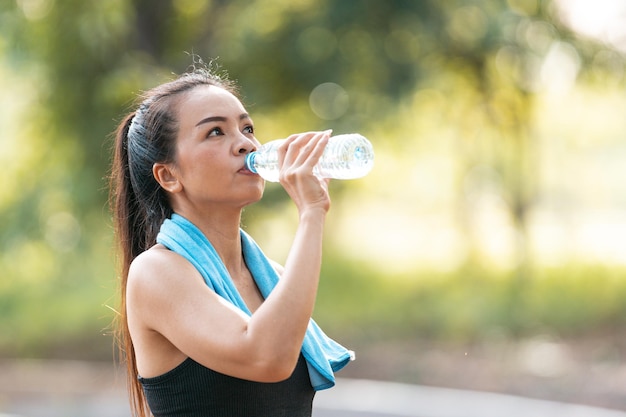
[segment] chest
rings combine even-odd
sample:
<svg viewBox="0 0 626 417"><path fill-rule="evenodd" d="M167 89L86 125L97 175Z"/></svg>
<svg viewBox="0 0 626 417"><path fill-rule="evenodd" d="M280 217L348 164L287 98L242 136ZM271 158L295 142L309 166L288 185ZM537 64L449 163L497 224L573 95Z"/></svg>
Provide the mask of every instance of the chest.
<svg viewBox="0 0 626 417"><path fill-rule="evenodd" d="M231 276L232 279L237 290L241 296L249 310L253 313L260 307L264 300L262 295L249 271L247 269L236 276Z"/></svg>

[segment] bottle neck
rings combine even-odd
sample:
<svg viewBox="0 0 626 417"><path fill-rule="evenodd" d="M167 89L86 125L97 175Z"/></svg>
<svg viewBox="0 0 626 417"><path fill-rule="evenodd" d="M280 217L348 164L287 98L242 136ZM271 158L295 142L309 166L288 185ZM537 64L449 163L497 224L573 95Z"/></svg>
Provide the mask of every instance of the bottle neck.
<svg viewBox="0 0 626 417"><path fill-rule="evenodd" d="M257 153L258 152L252 152L248 154L247 153L245 160L245 164L247 169L253 173L257 174L257 171L255 167L255 160Z"/></svg>

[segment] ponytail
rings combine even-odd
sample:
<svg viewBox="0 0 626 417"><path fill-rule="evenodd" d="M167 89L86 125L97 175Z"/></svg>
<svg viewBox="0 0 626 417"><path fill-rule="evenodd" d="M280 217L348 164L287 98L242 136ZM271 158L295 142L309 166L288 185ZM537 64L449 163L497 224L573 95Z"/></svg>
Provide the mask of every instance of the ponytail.
<svg viewBox="0 0 626 417"><path fill-rule="evenodd" d="M137 371L134 349L128 326L126 310L126 290L128 273L132 260L139 254L138 235L134 233L135 225L140 223L137 217L140 210L131 185L128 152L128 131L135 114L131 113L120 124L115 134L114 155L111 176L110 193L110 203L114 216L114 228L118 245L120 277L120 304L116 321L116 337L119 356L126 366L127 387L131 403L132 416L147 417L151 415L147 406L143 390L136 377Z"/></svg>
<svg viewBox="0 0 626 417"><path fill-rule="evenodd" d="M137 243L132 241L136 237L132 230L133 225L137 223L136 217L140 211L132 187L130 180L130 170L128 158L128 131L135 114L131 113L122 122L116 131L114 153L111 181L111 204L114 215L114 222L117 240L119 244L122 266L122 275L126 276L132 259L138 255L137 250Z"/></svg>

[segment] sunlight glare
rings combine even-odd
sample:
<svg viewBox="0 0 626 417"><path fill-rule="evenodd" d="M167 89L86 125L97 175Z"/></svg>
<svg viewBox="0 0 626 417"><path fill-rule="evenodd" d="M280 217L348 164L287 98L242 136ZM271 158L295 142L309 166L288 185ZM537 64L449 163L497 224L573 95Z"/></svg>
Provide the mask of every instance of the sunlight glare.
<svg viewBox="0 0 626 417"><path fill-rule="evenodd" d="M579 33L583 35L597 39L612 45L621 51L626 52L626 2L619 0L598 0L593 2L586 0L557 0L556 4L561 18L563 22Z"/></svg>

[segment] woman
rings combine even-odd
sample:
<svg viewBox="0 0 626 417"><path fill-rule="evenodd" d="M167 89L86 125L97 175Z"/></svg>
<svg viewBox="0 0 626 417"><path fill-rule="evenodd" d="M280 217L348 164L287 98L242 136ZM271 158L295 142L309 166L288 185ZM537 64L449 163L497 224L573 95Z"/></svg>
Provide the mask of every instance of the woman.
<svg viewBox="0 0 626 417"><path fill-rule="evenodd" d="M314 132L291 135L279 149L280 182L299 210L299 224L284 268L268 260L240 226L242 208L261 199L265 181L245 168L244 158L260 145L254 134L253 122L238 98L232 84L205 69L196 69L147 93L137 111L128 115L117 129L112 176L112 191L115 228L121 254L121 287L120 346L126 363L133 416L179 416L310 416L314 391L334 386L334 373L354 357L352 353L327 337L311 319L320 275L323 227L330 204L326 180L320 180L311 173L329 139L330 132Z"/></svg>

